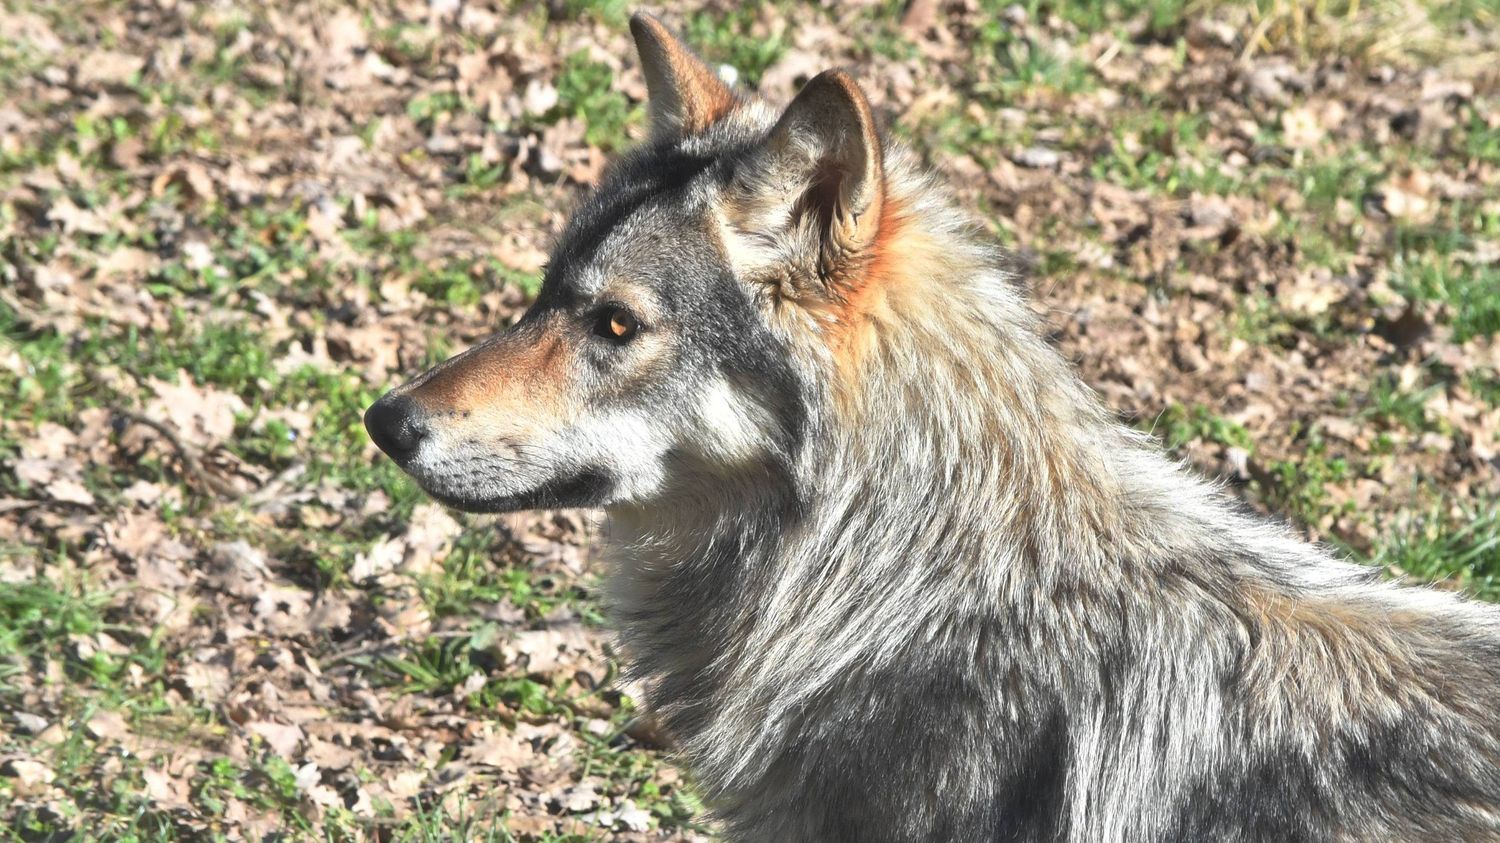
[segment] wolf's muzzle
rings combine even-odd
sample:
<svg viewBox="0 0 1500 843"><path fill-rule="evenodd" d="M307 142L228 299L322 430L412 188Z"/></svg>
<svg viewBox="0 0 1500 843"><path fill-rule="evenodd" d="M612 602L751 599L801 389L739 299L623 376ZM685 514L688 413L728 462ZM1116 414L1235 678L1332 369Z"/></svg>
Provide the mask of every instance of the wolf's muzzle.
<svg viewBox="0 0 1500 843"><path fill-rule="evenodd" d="M429 430L426 414L416 402L407 396L389 394L376 401L364 414L364 424L372 439L378 447L399 464L404 465L416 452Z"/></svg>

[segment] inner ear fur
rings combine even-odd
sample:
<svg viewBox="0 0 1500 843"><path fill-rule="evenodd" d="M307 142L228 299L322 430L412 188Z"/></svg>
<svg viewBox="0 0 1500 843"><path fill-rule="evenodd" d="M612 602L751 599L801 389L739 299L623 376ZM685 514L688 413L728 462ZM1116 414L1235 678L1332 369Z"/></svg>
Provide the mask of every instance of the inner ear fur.
<svg viewBox="0 0 1500 843"><path fill-rule="evenodd" d="M882 147L869 102L850 74L832 69L810 80L787 108L770 135L764 152L767 171L778 174L772 183L791 187L796 194L793 217L812 214L820 241L819 265L824 278L834 277L851 257L868 252L877 242L885 191Z"/></svg>
<svg viewBox="0 0 1500 843"><path fill-rule="evenodd" d="M630 19L630 27L640 57L648 91L648 111L652 141L671 142L706 130L730 111L735 105L735 94L714 72L656 18L648 13L637 13Z"/></svg>

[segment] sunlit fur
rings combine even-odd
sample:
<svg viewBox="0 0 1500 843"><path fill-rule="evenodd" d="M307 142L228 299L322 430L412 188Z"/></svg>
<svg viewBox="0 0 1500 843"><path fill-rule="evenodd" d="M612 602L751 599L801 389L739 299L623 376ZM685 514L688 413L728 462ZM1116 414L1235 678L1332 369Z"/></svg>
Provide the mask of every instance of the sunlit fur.
<svg viewBox="0 0 1500 843"><path fill-rule="evenodd" d="M762 337L788 371L771 379L711 358L652 376L691 385L679 401L625 410L657 445L632 458L603 429L595 448L612 474L650 463L650 481L606 498L608 595L629 670L732 841L1500 840L1500 611L1449 593L1388 583L1250 512L1164 456L1156 441L1119 423L1045 339L1009 261L898 145L884 143L878 234L828 258L826 220L797 205L808 186L766 182L785 175L767 155L798 155L797 142L765 150L778 111L742 98L711 125L674 139L681 118L654 118L656 151L733 159L733 179L704 176L687 191L754 314L720 338ZM610 230L595 264L621 266L609 243L669 243L645 209ZM677 101L723 102L713 91ZM601 191L632 189L618 174ZM591 418L589 406L571 406L570 417ZM671 66L650 77L673 85ZM655 49L685 63L690 53Z"/></svg>
<svg viewBox="0 0 1500 843"><path fill-rule="evenodd" d="M633 670L735 840L1476 840L1500 835L1500 614L1446 593L1392 586L1248 512L1162 455L1156 442L1117 422L1045 339L1004 257L898 147L886 146L887 203L901 210L879 304L840 318L835 304L771 302L765 317L791 347L811 418L791 477L769 476L756 461L643 506L611 510L610 590ZM805 255L805 231L784 242L728 243L729 254Z"/></svg>
<svg viewBox="0 0 1500 843"><path fill-rule="evenodd" d="M889 202L905 210L901 234L923 244L915 261L899 266L886 303L851 326L835 326L817 312L766 315L788 337L812 415L792 477L733 471L646 505L611 510L611 591L624 642L656 710L735 840L1399 840L1500 838L1500 617L1493 608L1427 589L1395 587L1255 516L1163 456L1156 442L1116 421L1045 340L1004 259L899 148L886 148Z"/></svg>

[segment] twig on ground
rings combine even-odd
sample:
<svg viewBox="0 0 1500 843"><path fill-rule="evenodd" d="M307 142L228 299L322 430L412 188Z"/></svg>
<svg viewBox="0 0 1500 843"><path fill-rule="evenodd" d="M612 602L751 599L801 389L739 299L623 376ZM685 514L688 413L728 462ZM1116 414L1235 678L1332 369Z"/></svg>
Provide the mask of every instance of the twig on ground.
<svg viewBox="0 0 1500 843"><path fill-rule="evenodd" d="M117 415L130 421L150 428L163 437L177 453L187 475L191 482L199 486L199 491L212 498L237 496L240 492L229 484L213 477L204 470L199 456L192 447L186 444L172 427L158 420L129 409L117 407L112 410Z"/></svg>
<svg viewBox="0 0 1500 843"><path fill-rule="evenodd" d="M402 645L432 639L442 640L469 637L473 635L473 630L446 630L422 636L410 636L365 643L339 651L319 660L320 664L333 665Z"/></svg>

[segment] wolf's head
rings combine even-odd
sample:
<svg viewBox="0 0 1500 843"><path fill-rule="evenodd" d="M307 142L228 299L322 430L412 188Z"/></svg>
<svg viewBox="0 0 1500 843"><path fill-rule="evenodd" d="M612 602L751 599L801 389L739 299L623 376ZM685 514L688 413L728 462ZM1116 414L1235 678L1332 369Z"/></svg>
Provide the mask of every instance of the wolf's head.
<svg viewBox="0 0 1500 843"><path fill-rule="evenodd" d="M834 70L812 79L783 113L733 91L655 19L639 14L631 22L649 91L650 139L608 169L599 187L574 214L551 257L538 299L517 325L388 393L369 409L364 420L373 440L431 494L452 506L475 511L648 503L739 473L788 470L808 432L812 402L837 400L826 383L858 353L861 331L892 308L900 283L872 284L872 279L893 274L887 255L895 231L911 213L889 192L885 156L867 100L849 75ZM921 251L923 242L907 242L903 249Z"/></svg>

